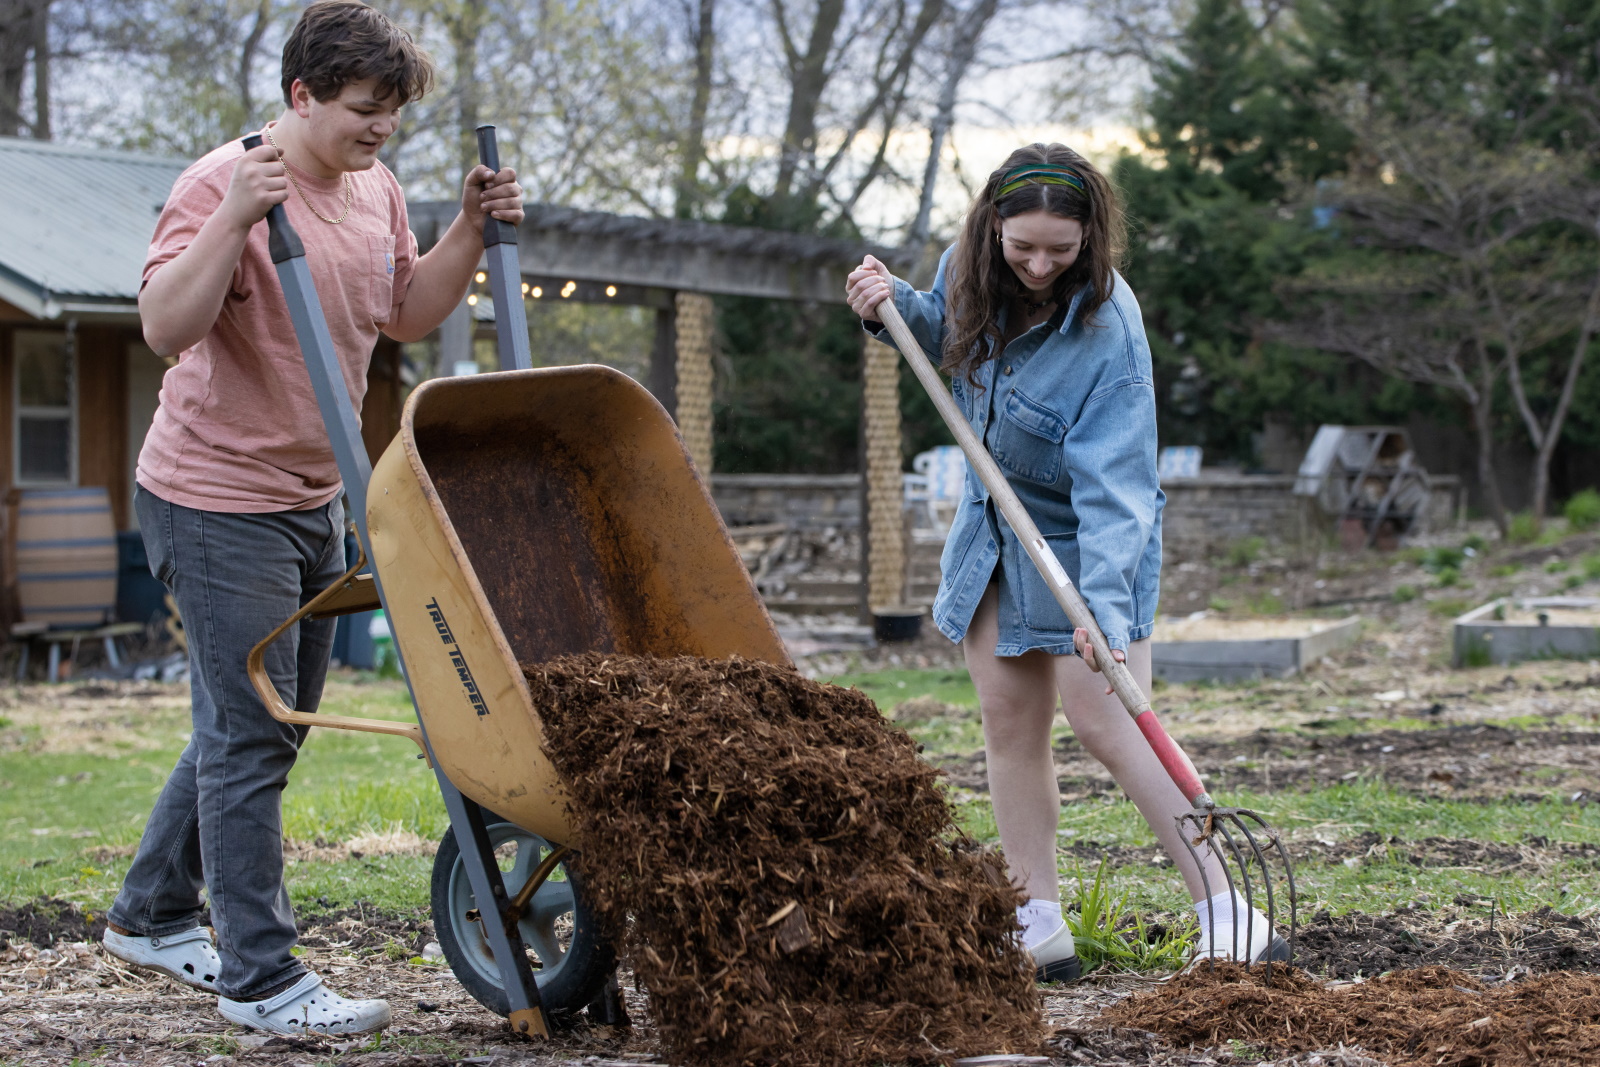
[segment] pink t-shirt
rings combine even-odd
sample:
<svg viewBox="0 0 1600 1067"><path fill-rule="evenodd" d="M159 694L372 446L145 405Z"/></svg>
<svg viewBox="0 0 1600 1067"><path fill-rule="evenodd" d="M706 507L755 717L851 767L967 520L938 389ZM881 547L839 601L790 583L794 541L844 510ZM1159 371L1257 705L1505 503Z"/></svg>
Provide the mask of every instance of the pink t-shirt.
<svg viewBox="0 0 1600 1067"><path fill-rule="evenodd" d="M309 509L329 502L340 490L340 478L268 247L268 224L263 220L252 227L215 325L164 375L157 412L138 459L137 482L168 502L202 510L251 513ZM404 194L392 173L379 163L369 170L351 173L353 200L347 219L335 226L315 217L292 186L285 208L305 247L306 257L353 403L360 412L370 357L379 333L404 298L416 262L416 240L409 230ZM178 177L160 216L142 275L145 281L187 247L221 203L243 147L237 139L207 154ZM324 216L338 219L346 205L343 178L323 179L289 166L304 193Z"/></svg>

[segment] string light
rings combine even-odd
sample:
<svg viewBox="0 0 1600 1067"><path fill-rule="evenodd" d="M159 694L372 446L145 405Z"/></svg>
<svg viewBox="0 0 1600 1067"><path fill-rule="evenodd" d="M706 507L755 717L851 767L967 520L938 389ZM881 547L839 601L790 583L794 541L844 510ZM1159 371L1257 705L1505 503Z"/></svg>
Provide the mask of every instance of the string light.
<svg viewBox="0 0 1600 1067"><path fill-rule="evenodd" d="M475 307L478 303L479 299L477 294L469 294L467 298L467 302L469 306Z"/></svg>
<svg viewBox="0 0 1600 1067"><path fill-rule="evenodd" d="M478 271L475 275L475 281L480 284L484 283L487 279L487 274L483 271Z"/></svg>
<svg viewBox="0 0 1600 1067"><path fill-rule="evenodd" d="M606 297L615 297L617 293L617 287L614 285L608 285L605 290Z"/></svg>
<svg viewBox="0 0 1600 1067"><path fill-rule="evenodd" d="M524 281L521 285L521 290L524 295L528 294L530 290L530 285Z"/></svg>
<svg viewBox="0 0 1600 1067"><path fill-rule="evenodd" d="M534 299L538 299L542 298L543 292L541 287L534 286L531 290L531 295Z"/></svg>
<svg viewBox="0 0 1600 1067"><path fill-rule="evenodd" d="M575 292L577 287L575 281L569 280L563 287L560 292L561 298L569 298Z"/></svg>

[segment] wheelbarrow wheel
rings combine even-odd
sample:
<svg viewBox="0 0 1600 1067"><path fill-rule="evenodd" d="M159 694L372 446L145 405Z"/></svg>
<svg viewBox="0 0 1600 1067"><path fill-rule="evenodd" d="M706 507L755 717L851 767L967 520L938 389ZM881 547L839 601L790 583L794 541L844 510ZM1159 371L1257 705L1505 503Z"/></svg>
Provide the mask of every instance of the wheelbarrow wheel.
<svg viewBox="0 0 1600 1067"><path fill-rule="evenodd" d="M545 1014L556 1024L591 1004L600 994L616 966L614 951L602 938L575 876L562 862L534 894L518 925L539 988ZM478 918L477 905L452 827L442 838L433 867L431 890L432 913L438 942L452 971L470 995L489 1010L506 1017L510 1005L499 970ZM486 812L487 829L509 895L514 897L552 847L544 838Z"/></svg>

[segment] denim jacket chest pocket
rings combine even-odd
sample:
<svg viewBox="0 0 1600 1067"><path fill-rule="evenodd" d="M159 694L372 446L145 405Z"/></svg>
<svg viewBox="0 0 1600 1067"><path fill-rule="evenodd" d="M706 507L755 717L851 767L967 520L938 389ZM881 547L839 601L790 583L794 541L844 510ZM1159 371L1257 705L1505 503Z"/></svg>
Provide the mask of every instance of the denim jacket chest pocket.
<svg viewBox="0 0 1600 1067"><path fill-rule="evenodd" d="M1013 389L1004 401L1001 424L994 438L994 459L1003 467L1017 476L1040 485L1052 486L1060 479L1063 462L1062 443L1068 428L1066 421L1052 410L1033 400L1018 389Z"/></svg>

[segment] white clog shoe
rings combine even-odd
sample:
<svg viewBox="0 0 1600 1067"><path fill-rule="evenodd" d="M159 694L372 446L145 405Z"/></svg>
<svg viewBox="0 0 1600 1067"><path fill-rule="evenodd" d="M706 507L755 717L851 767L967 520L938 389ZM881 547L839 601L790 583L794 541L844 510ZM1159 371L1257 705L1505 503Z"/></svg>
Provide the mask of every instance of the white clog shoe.
<svg viewBox="0 0 1600 1067"><path fill-rule="evenodd" d="M199 926L175 934L154 936L122 935L108 928L103 936L102 945L109 954L127 963L155 971L197 989L210 993L218 993L215 981L220 972L220 960L207 930Z"/></svg>
<svg viewBox="0 0 1600 1067"><path fill-rule="evenodd" d="M223 1017L236 1024L258 1030L287 1035L314 1033L330 1035L367 1033L388 1026L392 1018L388 1002L380 999L354 1000L343 997L327 988L316 973L307 973L292 987L263 1001L238 1001L219 996L218 1007Z"/></svg>

